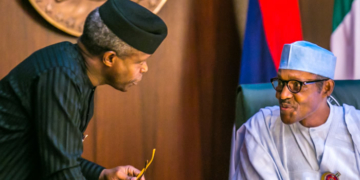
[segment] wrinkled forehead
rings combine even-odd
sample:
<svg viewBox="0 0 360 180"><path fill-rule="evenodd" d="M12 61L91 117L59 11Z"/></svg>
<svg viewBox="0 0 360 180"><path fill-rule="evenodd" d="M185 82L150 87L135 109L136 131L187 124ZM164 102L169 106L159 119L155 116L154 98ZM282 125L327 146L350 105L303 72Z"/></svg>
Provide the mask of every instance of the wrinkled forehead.
<svg viewBox="0 0 360 180"><path fill-rule="evenodd" d="M286 69L279 69L277 75L278 78L284 80L315 80L317 76L316 74L311 73L303 71L298 70Z"/></svg>

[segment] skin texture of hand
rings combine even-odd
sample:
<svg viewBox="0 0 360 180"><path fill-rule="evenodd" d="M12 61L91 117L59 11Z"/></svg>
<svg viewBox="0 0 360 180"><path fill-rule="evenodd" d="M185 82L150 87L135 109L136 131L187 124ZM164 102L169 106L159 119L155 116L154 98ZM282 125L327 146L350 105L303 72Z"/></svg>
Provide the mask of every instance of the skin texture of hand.
<svg viewBox="0 0 360 180"><path fill-rule="evenodd" d="M140 170L137 169L132 166L128 165L129 166L119 166L112 169L104 169L101 173L99 179L100 180L136 180L136 176L140 173ZM140 180L145 180L145 179L144 175Z"/></svg>

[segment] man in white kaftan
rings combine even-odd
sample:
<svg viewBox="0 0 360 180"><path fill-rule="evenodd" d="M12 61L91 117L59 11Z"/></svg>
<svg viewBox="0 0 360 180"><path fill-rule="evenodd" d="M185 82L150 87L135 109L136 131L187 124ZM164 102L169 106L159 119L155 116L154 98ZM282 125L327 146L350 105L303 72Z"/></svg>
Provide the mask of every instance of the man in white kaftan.
<svg viewBox="0 0 360 180"><path fill-rule="evenodd" d="M271 79L280 106L263 108L237 130L235 136L235 147L233 151L233 164L230 174L230 180L240 180L245 179L254 180L258 179L309 180L320 180L323 174L327 172L341 174L337 179L360 179L360 111L351 106L346 105L340 106L332 105L325 100L331 94L334 87L333 79L336 59L330 52L309 42L301 41L284 46L277 78Z"/></svg>

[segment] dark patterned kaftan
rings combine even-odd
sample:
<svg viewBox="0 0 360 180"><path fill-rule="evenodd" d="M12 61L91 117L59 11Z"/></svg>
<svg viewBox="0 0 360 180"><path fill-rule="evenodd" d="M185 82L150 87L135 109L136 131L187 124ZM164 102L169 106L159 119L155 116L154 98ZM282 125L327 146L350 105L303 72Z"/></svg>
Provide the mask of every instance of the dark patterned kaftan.
<svg viewBox="0 0 360 180"><path fill-rule="evenodd" d="M43 179L59 180L72 179L98 179L103 167L81 158L83 148L82 137L87 125L93 114L93 97L95 89L88 78L78 46L69 42L62 42L42 49L34 53L17 66L5 77L0 82L0 180Z"/></svg>

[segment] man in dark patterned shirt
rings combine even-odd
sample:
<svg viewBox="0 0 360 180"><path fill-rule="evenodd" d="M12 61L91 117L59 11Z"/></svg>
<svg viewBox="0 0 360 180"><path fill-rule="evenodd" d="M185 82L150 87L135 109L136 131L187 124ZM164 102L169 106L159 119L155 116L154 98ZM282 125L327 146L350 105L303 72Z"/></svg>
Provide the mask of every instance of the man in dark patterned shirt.
<svg viewBox="0 0 360 180"><path fill-rule="evenodd" d="M24 179L49 179L53 180L76 179L134 179L140 171L131 166L121 166L111 169L106 169L94 163L81 158L83 146L82 141L83 134L93 114L93 97L96 86L107 84L121 91L126 91L129 87L137 84L141 79L143 73L147 72L148 68L146 60L159 46L167 34L167 28L164 22L157 16L139 5L128 0L108 0L104 5L90 13L85 23L84 32L76 45L65 41L42 49L34 53L17 66L5 77L0 82L0 180L9 179L13 180Z"/></svg>

